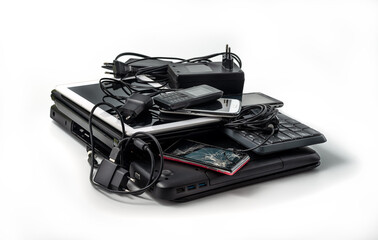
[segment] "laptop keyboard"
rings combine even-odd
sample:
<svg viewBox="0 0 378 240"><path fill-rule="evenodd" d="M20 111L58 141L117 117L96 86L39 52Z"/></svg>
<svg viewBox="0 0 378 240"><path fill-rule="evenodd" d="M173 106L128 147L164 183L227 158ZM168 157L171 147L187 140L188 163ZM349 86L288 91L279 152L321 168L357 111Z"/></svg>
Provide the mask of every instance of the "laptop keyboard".
<svg viewBox="0 0 378 240"><path fill-rule="evenodd" d="M279 131L269 138L266 143L252 151L258 154L267 154L291 149L325 142L326 138L319 132L296 120L285 115L281 113L277 113L277 117L279 120ZM253 148L257 146L267 139L271 135L266 133L254 131L248 131L235 129L225 128L224 131L226 135L227 135L242 145L247 148Z"/></svg>

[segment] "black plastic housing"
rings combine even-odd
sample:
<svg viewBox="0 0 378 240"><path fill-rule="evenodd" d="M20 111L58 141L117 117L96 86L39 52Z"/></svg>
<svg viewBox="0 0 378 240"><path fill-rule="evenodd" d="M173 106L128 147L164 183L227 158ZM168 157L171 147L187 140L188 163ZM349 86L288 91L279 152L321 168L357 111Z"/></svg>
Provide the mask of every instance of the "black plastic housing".
<svg viewBox="0 0 378 240"><path fill-rule="evenodd" d="M149 96L138 93L134 93L129 97L128 97L125 104L119 108L120 113L125 117L129 117L133 118L137 116L143 111L146 109L150 108L153 104L152 98Z"/></svg>
<svg viewBox="0 0 378 240"><path fill-rule="evenodd" d="M168 65L168 73L170 78L169 83L170 87L175 89L182 88L186 88L203 84L209 85L223 91L225 95L238 94L242 94L244 85L244 73L235 63L232 69L227 69L222 66L222 62L210 62L208 63L194 63L176 64L172 64Z"/></svg>
<svg viewBox="0 0 378 240"><path fill-rule="evenodd" d="M223 96L223 91L213 87L204 84L202 85L196 86L176 91L173 92L163 93L160 94L154 98L154 103L160 107L165 109L174 110L187 107L196 105L207 102L214 101L219 98Z"/></svg>
<svg viewBox="0 0 378 240"><path fill-rule="evenodd" d="M121 190L127 188L127 185L129 173L126 169L120 167L115 163L109 160L105 159L103 159L98 168L97 172L95 176L94 181L99 184L108 189L117 190Z"/></svg>
<svg viewBox="0 0 378 240"><path fill-rule="evenodd" d="M139 60L141 59L130 58L124 63L132 67L137 69L147 67L158 67L170 64L171 63L172 63L171 61L167 61L156 59L147 59Z"/></svg>
<svg viewBox="0 0 378 240"><path fill-rule="evenodd" d="M151 190L150 194L156 199L161 199L180 202L193 200L202 197L248 185L293 174L309 170L317 167L320 163L320 157L315 151L309 148L299 148L273 154L265 155L258 155L250 153L253 160L248 163L238 172L234 175L230 176L201 168L168 160L164 162L164 169L159 181ZM142 158L130 165L129 173L130 177L135 179L138 186L144 186L149 177L150 165L149 161L143 156ZM199 140L191 136L191 139L196 140L207 141L212 144L223 148L234 147L241 148L235 142L223 135L221 131L214 131L210 133L208 131L204 139L204 133L198 135ZM83 138L76 134L73 130L72 126L78 124L63 114L53 105L51 108L51 118L55 120L58 124L62 125L64 130L73 135L89 146L89 138ZM115 172L115 176L110 181L111 187L115 186L119 176L125 176L127 173L120 172L118 167ZM99 148L97 153L108 157L111 149ZM80 130L87 128L88 121L82 121L83 126ZM96 142L96 147L100 146L102 140ZM104 184L109 184L109 179L106 178ZM165 145L170 146L169 140ZM111 167L111 173L115 169Z"/></svg>
<svg viewBox="0 0 378 240"><path fill-rule="evenodd" d="M113 62L113 74L115 78L120 78L125 77L128 73L132 71L132 67L122 62L115 60Z"/></svg>
<svg viewBox="0 0 378 240"><path fill-rule="evenodd" d="M127 189L127 186L129 173L126 169L118 167L114 175L110 184L110 189L115 190L120 190Z"/></svg>
<svg viewBox="0 0 378 240"><path fill-rule="evenodd" d="M118 166L114 163L106 159L104 159L101 163L95 176L94 181L99 184L105 187L105 188L109 188L112 181L112 179L116 171Z"/></svg>

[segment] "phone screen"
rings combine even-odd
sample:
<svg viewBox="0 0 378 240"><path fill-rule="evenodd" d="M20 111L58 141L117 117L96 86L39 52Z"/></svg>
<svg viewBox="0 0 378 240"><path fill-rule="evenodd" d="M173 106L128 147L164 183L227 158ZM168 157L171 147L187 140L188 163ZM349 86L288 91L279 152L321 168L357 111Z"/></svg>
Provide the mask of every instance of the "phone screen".
<svg viewBox="0 0 378 240"><path fill-rule="evenodd" d="M190 140L182 139L175 143L166 150L164 155L166 159L186 162L187 163L192 163L195 165L207 168L214 170L224 170L230 174L234 173L249 160L249 156L244 153L240 153L225 149Z"/></svg>
<svg viewBox="0 0 378 240"><path fill-rule="evenodd" d="M229 118L237 116L241 108L241 104L240 100L234 99L223 98L219 98L218 100L194 106L189 108L172 111L162 109L160 110L162 113L171 114L192 115L197 116L218 117L222 117Z"/></svg>
<svg viewBox="0 0 378 240"><path fill-rule="evenodd" d="M194 106L195 107L186 108L186 110L195 111L200 111L213 112L215 111L221 113L227 113L230 111L231 103L232 99L229 99L221 98L217 100L212 102L207 103Z"/></svg>
<svg viewBox="0 0 378 240"><path fill-rule="evenodd" d="M266 104L271 105L275 107L281 107L283 106L283 102L261 93L247 93L242 95L242 106L251 106L255 105Z"/></svg>

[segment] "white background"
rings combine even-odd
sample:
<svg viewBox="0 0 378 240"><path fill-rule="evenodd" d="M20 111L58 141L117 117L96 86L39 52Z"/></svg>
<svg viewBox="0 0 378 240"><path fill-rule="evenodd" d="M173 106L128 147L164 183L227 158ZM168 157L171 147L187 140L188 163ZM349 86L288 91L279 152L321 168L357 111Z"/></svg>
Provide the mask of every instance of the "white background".
<svg viewBox="0 0 378 240"><path fill-rule="evenodd" d="M1 164L0 169L0 239L210 239L378 239L378 159L377 155L378 51L378 1L199 1L43 1L1 1L0 6L0 135ZM50 91L58 84L97 79L103 76L102 63L113 59L118 53L126 51L138 52L153 56L176 56L187 58L223 51L226 43L242 58L246 79L245 92L260 91L284 101L284 112L322 132L328 139L327 143L315 147L322 159L322 165L313 171L241 188L183 204L160 203L153 200L127 197L115 200L101 194L92 188L88 180L89 168L84 147L66 133L49 118Z"/></svg>

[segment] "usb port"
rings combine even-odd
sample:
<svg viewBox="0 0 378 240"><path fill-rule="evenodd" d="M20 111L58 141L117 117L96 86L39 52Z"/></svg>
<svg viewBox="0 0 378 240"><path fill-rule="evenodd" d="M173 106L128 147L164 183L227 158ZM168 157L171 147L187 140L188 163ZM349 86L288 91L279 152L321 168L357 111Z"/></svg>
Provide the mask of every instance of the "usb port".
<svg viewBox="0 0 378 240"><path fill-rule="evenodd" d="M198 186L200 188L208 186L207 185L207 183L205 182L201 183L199 183Z"/></svg>
<svg viewBox="0 0 378 240"><path fill-rule="evenodd" d="M189 185L188 187L187 185L187 190L193 190L197 187L194 185Z"/></svg>
<svg viewBox="0 0 378 240"><path fill-rule="evenodd" d="M179 188L177 188L176 191L176 193L181 193L185 191L185 188L183 187Z"/></svg>

